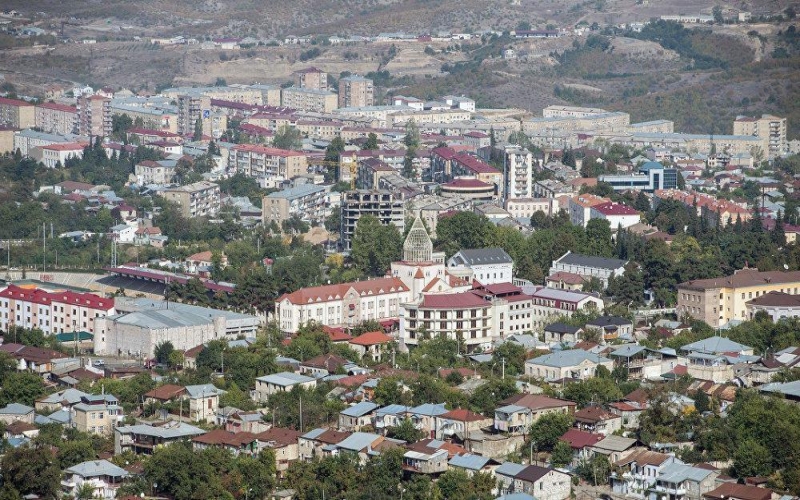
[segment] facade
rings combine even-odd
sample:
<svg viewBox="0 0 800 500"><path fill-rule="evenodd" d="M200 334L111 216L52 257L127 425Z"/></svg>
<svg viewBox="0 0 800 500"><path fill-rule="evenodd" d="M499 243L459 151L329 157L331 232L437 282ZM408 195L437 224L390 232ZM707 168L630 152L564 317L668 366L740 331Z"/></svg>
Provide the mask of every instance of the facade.
<svg viewBox="0 0 800 500"><path fill-rule="evenodd" d="M275 314L283 332L294 333L302 326L310 322L334 327L356 325L368 320L382 320L397 319L400 314L400 304L411 301L411 291L399 278L380 278L371 280L306 288L284 295L275 301Z"/></svg>
<svg viewBox="0 0 800 500"><path fill-rule="evenodd" d="M372 420L373 412L379 407L375 403L367 401L363 401L347 408L339 413L338 424L339 430L352 432L359 431L363 428L372 424Z"/></svg>
<svg viewBox="0 0 800 500"><path fill-rule="evenodd" d="M91 488L93 498L97 499L112 500L117 497L117 490L122 483L130 474L124 469L106 460L95 460L79 463L64 470L64 478L61 483L63 493L76 497L86 488Z"/></svg>
<svg viewBox="0 0 800 500"><path fill-rule="evenodd" d="M531 294L532 308L530 318L532 319L531 328L540 330L562 316L571 317L575 311L582 310L586 311L593 310L598 311L603 309L604 305L603 301L596 295L582 292L554 289L544 287L538 289Z"/></svg>
<svg viewBox="0 0 800 500"><path fill-rule="evenodd" d="M495 310L492 303L470 292L465 293L426 295L419 302L403 304L403 313L400 332L401 340L406 346L415 346L428 335L430 338L445 337L458 340L465 351L470 352L480 348L489 348L498 333L499 322L494 317Z"/></svg>
<svg viewBox="0 0 800 500"><path fill-rule="evenodd" d="M639 223L641 219L641 214L636 210L623 204L612 202L608 202L592 206L590 211L592 219L601 219L609 222L609 226L612 232L616 231L620 228L625 229Z"/></svg>
<svg viewBox="0 0 800 500"><path fill-rule="evenodd" d="M122 302L118 299L116 307L119 313L95 320L95 328L106 333L94 336L94 352L99 355L122 355L140 357L152 357L156 344L162 341L171 341L176 350L187 350L215 339L234 339L240 336L255 336L260 321L256 317L232 312L171 302L157 301L150 299L130 299Z"/></svg>
<svg viewBox="0 0 800 500"><path fill-rule="evenodd" d="M587 193L569 198L568 206L569 208L570 222L574 225L585 228L591 218L591 207L612 201L610 199Z"/></svg>
<svg viewBox="0 0 800 500"><path fill-rule="evenodd" d="M160 193L167 200L178 205L179 210L184 218L208 217L216 215L220 207L220 190L217 184L205 181L202 181L183 186L166 189Z"/></svg>
<svg viewBox="0 0 800 500"><path fill-rule="evenodd" d="M124 418L123 410L116 397L109 395L88 395L82 397L80 402L72 407L73 416L71 422L72 427L82 432L101 435L111 435L115 428L121 423Z"/></svg>
<svg viewBox="0 0 800 500"><path fill-rule="evenodd" d="M97 319L116 314L113 299L106 299L93 294L68 291L58 292L48 292L41 289L22 288L12 284L0 292L0 330L6 331L13 326L41 329L47 336L59 333L79 331L87 331L93 334L102 334L106 331L97 324Z"/></svg>
<svg viewBox="0 0 800 500"><path fill-rule="evenodd" d="M763 311L775 322L785 318L793 318L800 317L800 295L794 295L782 292L769 292L746 303L748 316L752 320L759 311Z"/></svg>
<svg viewBox="0 0 800 500"><path fill-rule="evenodd" d="M531 152L526 149L514 146L515 147L505 147L503 151L504 163L504 174L505 178L503 199L515 198L531 198L533 195L533 156Z"/></svg>
<svg viewBox="0 0 800 500"><path fill-rule="evenodd" d="M77 110L75 107L56 103L43 103L35 106L35 126L43 131L47 133L64 134L70 134L75 132L77 121Z"/></svg>
<svg viewBox="0 0 800 500"><path fill-rule="evenodd" d="M219 407L219 397L227 392L219 389L212 384L202 384L200 385L191 385L185 387L186 395L189 401L189 418L196 422L204 422L209 423L215 421L217 411Z"/></svg>
<svg viewBox="0 0 800 500"><path fill-rule="evenodd" d="M177 133L186 137L192 137L195 133L196 126L199 120L201 127L202 135L211 137L218 140L227 128L227 117L224 113L212 111L212 97L198 89L191 89L188 93L182 94L175 97L178 106L177 125Z"/></svg>
<svg viewBox="0 0 800 500"><path fill-rule="evenodd" d="M385 162L377 158L367 158L358 162L356 184L356 189L378 189L381 177L397 174L396 170Z"/></svg>
<svg viewBox="0 0 800 500"><path fill-rule="evenodd" d="M82 158L86 144L82 143L58 143L34 148L30 153L31 157L42 162L47 168L53 168L64 167L68 159L73 158Z"/></svg>
<svg viewBox="0 0 800 500"><path fill-rule="evenodd" d="M534 423L542 416L549 413L573 414L577 405L573 402L540 395L528 394L518 394L501 401L500 406L495 410L494 427L497 431L506 432L514 434L526 433L530 427Z"/></svg>
<svg viewBox="0 0 800 500"><path fill-rule="evenodd" d="M762 141L761 152L766 158L774 158L783 154L788 150L787 133L787 122L786 118L782 118L771 115L765 114L759 118L742 116L737 117L733 123L733 135L752 136L758 137Z"/></svg>
<svg viewBox="0 0 800 500"><path fill-rule="evenodd" d="M568 379L585 380L594 377L598 366L604 366L610 373L613 369L613 361L590 352L578 349L556 351L550 354L527 360L525 364L525 375L549 381Z"/></svg>
<svg viewBox="0 0 800 500"><path fill-rule="evenodd" d="M339 80L338 99L338 107L353 107L374 106L374 89L373 80L355 75L350 75Z"/></svg>
<svg viewBox="0 0 800 500"><path fill-rule="evenodd" d="M674 456L651 451L644 450L634 453L612 464L626 472L619 474L614 474L609 478L613 492L631 498L642 500L649 498L649 492L656 484L657 479L669 466L683 463Z"/></svg>
<svg viewBox="0 0 800 500"><path fill-rule="evenodd" d="M398 228L400 233L404 233L405 215L403 193L380 190L357 190L342 193L341 206L341 216L340 243L344 251L350 252L352 239L359 218L364 215L373 215L384 225L391 224Z"/></svg>
<svg viewBox="0 0 800 500"><path fill-rule="evenodd" d="M168 421L160 423L122 426L114 428L114 452L116 456L129 450L137 454L152 454L155 449L177 442L183 441L187 442L194 437L207 433L204 430L184 422Z"/></svg>
<svg viewBox="0 0 800 500"><path fill-rule="evenodd" d="M25 101L0 97L0 125L20 129L35 127L35 109L34 105Z"/></svg>
<svg viewBox="0 0 800 500"><path fill-rule="evenodd" d="M292 73L295 86L302 88L312 89L326 91L328 90L328 74L326 72L314 67L309 67Z"/></svg>
<svg viewBox="0 0 800 500"><path fill-rule="evenodd" d="M255 145L243 144L232 147L228 160L228 170L235 172L242 173L250 177L257 178L265 185L271 185L308 173L306 154L301 152Z"/></svg>
<svg viewBox="0 0 800 500"><path fill-rule="evenodd" d="M550 217L554 216L562 209L555 198L528 198L507 198L503 207L508 211L512 218L531 218L533 214L540 211Z"/></svg>
<svg viewBox="0 0 800 500"><path fill-rule="evenodd" d="M651 161L645 163L640 166L637 173L625 175L602 175L598 177L598 181L607 183L611 185L615 191L633 190L650 192L651 193L657 190L670 189L677 189L677 176L679 175L677 169L665 166L657 162Z"/></svg>
<svg viewBox="0 0 800 500"><path fill-rule="evenodd" d="M337 94L326 90L321 90L304 87L290 87L282 90L281 94L282 100L282 106L293 109L321 113L331 113L338 108L338 98Z"/></svg>
<svg viewBox="0 0 800 500"><path fill-rule="evenodd" d="M171 182L175 174L175 166L172 161L168 160L155 161L151 160L145 160L138 163L134 166L134 174L136 177L136 181L139 185L156 184L167 184Z"/></svg>
<svg viewBox="0 0 800 500"><path fill-rule="evenodd" d="M110 106L111 99L97 95L87 96L83 95L78 98L76 111L77 117L77 133L84 136L95 137L99 136L103 137L111 135L112 130L112 118Z"/></svg>
<svg viewBox="0 0 800 500"><path fill-rule="evenodd" d="M627 261L618 259L581 255L569 251L552 263L549 273L551 275L561 272L574 274L582 277L587 280L594 278L599 279L602 283L604 288L607 288L609 278L613 276L621 276L624 274Z"/></svg>
<svg viewBox="0 0 800 500"><path fill-rule="evenodd" d="M530 495L539 500L564 500L570 497L571 489L571 475L556 470L535 465L529 465L514 476L513 487L513 493L522 493Z"/></svg>
<svg viewBox="0 0 800 500"><path fill-rule="evenodd" d="M733 320L746 321L749 317L747 302L772 292L778 292L794 295L800 294L800 271L784 272L778 271L760 272L755 269L742 269L729 276L725 277L685 282L678 285L676 314L680 317L687 316L704 321L713 327L719 327Z"/></svg>
<svg viewBox="0 0 800 500"><path fill-rule="evenodd" d="M252 398L257 402L266 402L270 396L277 393L290 391L294 386L310 389L316 387L316 379L312 377L291 372L283 372L274 374L262 376L255 379L255 389L252 394Z"/></svg>
<svg viewBox="0 0 800 500"><path fill-rule="evenodd" d="M475 280L484 285L489 285L499 283L511 283L513 279L513 259L501 248L485 248L483 249L464 249L459 251L448 260L447 265L448 271L452 274L463 278L469 281Z"/></svg>
<svg viewBox="0 0 800 500"><path fill-rule="evenodd" d="M282 222L295 215L306 221L324 219L328 211L327 194L326 189L322 186L310 184L303 184L283 191L271 193L262 199L262 210L263 224L268 225L274 221L280 226Z"/></svg>

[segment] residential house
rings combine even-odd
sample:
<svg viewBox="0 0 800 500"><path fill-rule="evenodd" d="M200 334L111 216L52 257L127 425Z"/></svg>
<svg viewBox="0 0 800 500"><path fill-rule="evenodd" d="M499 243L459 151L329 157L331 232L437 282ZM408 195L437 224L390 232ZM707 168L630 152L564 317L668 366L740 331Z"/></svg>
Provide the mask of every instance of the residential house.
<svg viewBox="0 0 800 500"><path fill-rule="evenodd" d="M493 419L470 411L466 409L458 408L438 416L436 420L436 428L435 435L436 439L452 439L455 437L463 441L464 437L470 432L475 431L491 426L493 423Z"/></svg>
<svg viewBox="0 0 800 500"><path fill-rule="evenodd" d="M637 450L635 449L637 441L635 438L631 438L615 435L609 435L598 442L591 447L591 452L603 455L607 457L611 463L614 463Z"/></svg>
<svg viewBox="0 0 800 500"><path fill-rule="evenodd" d="M247 455L252 456L258 454L257 439L256 435L248 432L233 433L223 429L215 429L191 439L194 450L199 451L209 448L220 448L228 451L234 456Z"/></svg>
<svg viewBox="0 0 800 500"><path fill-rule="evenodd" d="M35 401L35 410L41 412L52 412L71 407L81 402L82 397L90 395L82 391L73 388L69 388L46 396L41 397Z"/></svg>
<svg viewBox="0 0 800 500"><path fill-rule="evenodd" d="M398 404L393 404L377 409L374 413L374 426L377 432L384 433L391 427L396 427L405 419L407 414L411 407Z"/></svg>
<svg viewBox="0 0 800 500"><path fill-rule="evenodd" d="M484 248L482 249L464 249L459 251L448 260L447 264L448 270L451 274L461 277L470 281L474 280L484 285L489 285L497 283L510 283L513 278L513 260L502 248Z"/></svg>
<svg viewBox="0 0 800 500"><path fill-rule="evenodd" d="M513 433L523 433L545 413L567 413L571 414L575 412L576 403L540 395L530 394L518 394L501 401L501 406L495 410L494 425L496 430Z"/></svg>
<svg viewBox="0 0 800 500"><path fill-rule="evenodd" d="M657 379L661 376L662 370L662 353L636 344L628 344L618 348L608 354L609 358L613 359L616 366L625 368L628 378L637 380L648 379Z"/></svg>
<svg viewBox="0 0 800 500"><path fill-rule="evenodd" d="M270 429L257 434L257 445L260 451L267 448L274 450L277 473L278 477L284 478L290 463L300 459L298 441L302 434L301 432L288 428L274 427Z"/></svg>
<svg viewBox="0 0 800 500"><path fill-rule="evenodd" d="M323 448L323 456L334 456L340 454L352 454L358 458L359 463L365 464L369 458L375 454L379 454L380 450L401 445L404 441L390 439L378 434L363 432L354 432L334 445Z"/></svg>
<svg viewBox="0 0 800 500"><path fill-rule="evenodd" d="M593 455L592 447L603 439L602 435L580 430L575 428L571 428L563 435L558 440L569 444L574 453L573 462L574 463L589 459Z"/></svg>
<svg viewBox="0 0 800 500"><path fill-rule="evenodd" d="M345 372L345 366L352 364L342 357L331 353L314 357L300 363L300 373L306 375L314 377L324 377L333 374L337 374Z"/></svg>
<svg viewBox="0 0 800 500"><path fill-rule="evenodd" d="M425 439L415 443L411 443L405 446L408 451L404 454L404 469L414 473L433 475L437 475L448 470L448 461L457 455L468 453L463 447L439 440L431 439Z"/></svg>
<svg viewBox="0 0 800 500"><path fill-rule="evenodd" d="M252 398L257 402L265 402L270 395L280 392L285 392L289 391L295 386L299 386L307 389L316 387L316 379L291 372L281 372L279 373L263 376L255 379L256 382L255 389L252 394Z"/></svg>
<svg viewBox="0 0 800 500"><path fill-rule="evenodd" d="M501 463L489 457L471 454L463 454L457 455L450 459L448 463L450 469L459 469L465 471L469 477L477 473L485 473L494 476L494 471Z"/></svg>
<svg viewBox="0 0 800 500"><path fill-rule="evenodd" d="M264 421L264 414L258 411L237 411L229 415L225 420L225 429L231 432L237 433L242 432L248 432L254 434L262 433L270 429L271 425Z"/></svg>
<svg viewBox="0 0 800 500"><path fill-rule="evenodd" d="M194 385L186 386L185 388L189 401L189 415L192 420L198 422L213 422L219 405L219 397L227 392L214 386L213 384L203 384L199 385Z"/></svg>
<svg viewBox="0 0 800 500"><path fill-rule="evenodd" d="M143 395L145 405L146 404L165 404L183 397L187 394L185 387L173 384L164 384L149 391Z"/></svg>
<svg viewBox="0 0 800 500"><path fill-rule="evenodd" d="M513 488L513 492L517 492L526 493L534 496L538 500L564 500L569 498L571 490L571 479L570 475L550 468L541 467L537 465L529 465L514 476Z"/></svg>
<svg viewBox="0 0 800 500"><path fill-rule="evenodd" d="M340 430L353 432L362 430L362 428L372 424L372 416L378 405L368 401L362 401L343 410L339 413L338 426Z"/></svg>
<svg viewBox="0 0 800 500"><path fill-rule="evenodd" d="M624 274L627 261L619 259L583 255L573 253L570 250L552 263L549 273L551 275L560 272L565 272L581 276L587 281L597 277L604 289L608 287L608 281L611 276L619 277Z"/></svg>
<svg viewBox="0 0 800 500"><path fill-rule="evenodd" d="M120 424L124 417L123 410L115 396L106 394L99 395L87 395L82 397L80 403L74 405L72 408L74 416L71 423L72 427L82 432L101 435L110 435L116 427Z"/></svg>
<svg viewBox="0 0 800 500"><path fill-rule="evenodd" d="M641 450L613 463L613 466L625 472L619 473L612 473L610 479L612 491L617 494L637 499L644 499L649 497L649 491L655 486L657 478L669 466L675 463L682 463L672 455L665 454L647 450Z"/></svg>
<svg viewBox="0 0 800 500"><path fill-rule="evenodd" d="M323 456L325 449L332 450L339 443L351 435L353 433L322 428L318 428L301 435L298 439L298 451L300 460L309 461L315 458Z"/></svg>
<svg viewBox="0 0 800 500"><path fill-rule="evenodd" d="M586 323L585 328L588 334L589 331L597 332L602 343L610 342L619 339L624 339L631 340L633 331L633 323L626 318L615 316L600 316Z"/></svg>
<svg viewBox="0 0 800 500"><path fill-rule="evenodd" d="M382 332L376 331L365 333L354 338L349 341L349 346L362 357L368 356L374 361L380 361L381 357L388 349L393 341L392 337L390 337Z"/></svg>
<svg viewBox="0 0 800 500"><path fill-rule="evenodd" d="M724 482L707 493L702 494L703 500L769 500L773 498L772 490L765 488L755 486L738 484L731 482Z"/></svg>
<svg viewBox="0 0 800 500"><path fill-rule="evenodd" d="M499 493L505 495L514 495L514 477L528 466L511 462L503 462L500 466L496 468L494 472L497 480Z"/></svg>
<svg viewBox="0 0 800 500"><path fill-rule="evenodd" d="M154 449L180 441L188 441L194 437L205 433L206 431L184 422L167 421L150 424L141 424L115 427L114 432L114 454L118 455L128 450L138 454L152 454Z"/></svg>
<svg viewBox="0 0 800 500"><path fill-rule="evenodd" d="M437 419L448 412L444 403L439 404L425 403L409 409L406 414L411 420L415 428L424 432L426 436L434 437L436 432L436 427Z"/></svg>
<svg viewBox="0 0 800 500"><path fill-rule="evenodd" d="M580 341L584 330L582 328L569 325L560 322L556 322L544 327L544 342L551 344L562 344L566 343L573 344Z"/></svg>
<svg viewBox="0 0 800 500"><path fill-rule="evenodd" d="M10 403L0 409L0 421L6 424L10 424L16 421L21 421L27 423L33 423L34 419L34 408L29 406L17 403Z"/></svg>
<svg viewBox="0 0 800 500"><path fill-rule="evenodd" d="M91 498L97 498L110 500L116 498L117 490L130 475L128 471L106 460L95 460L79 463L64 470L64 478L61 482L62 493L78 498L78 492L83 493L87 487L91 489L92 494Z"/></svg>
<svg viewBox="0 0 800 500"><path fill-rule="evenodd" d="M704 495L715 489L718 484L719 471L708 468L692 466L675 462L663 468L656 479L656 483L649 496L649 500L657 500L665 495L672 500L702 500Z"/></svg>
<svg viewBox="0 0 800 500"><path fill-rule="evenodd" d="M525 361L525 375L549 381L556 381L566 379L584 380L594 377L599 366L603 366L610 372L613 368L613 361L593 353L578 349L570 349L572 350L555 351L549 354Z"/></svg>
<svg viewBox="0 0 800 500"><path fill-rule="evenodd" d="M605 436L608 436L622 429L622 417L606 410L600 406L592 405L579 410L574 413L575 425L578 429Z"/></svg>

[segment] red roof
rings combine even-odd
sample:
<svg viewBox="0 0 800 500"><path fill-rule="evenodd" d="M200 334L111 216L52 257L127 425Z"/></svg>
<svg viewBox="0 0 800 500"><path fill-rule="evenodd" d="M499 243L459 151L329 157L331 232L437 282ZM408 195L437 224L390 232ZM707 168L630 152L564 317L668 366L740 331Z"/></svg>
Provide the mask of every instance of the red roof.
<svg viewBox="0 0 800 500"><path fill-rule="evenodd" d="M290 294L285 294L278 299L278 302L285 300L297 305L320 302L324 302L343 299L347 293L351 288L360 296L376 295L400 292L407 292L408 289L399 278L378 278L380 279L369 280L332 285L304 288L296 291Z"/></svg>
<svg viewBox="0 0 800 500"><path fill-rule="evenodd" d="M55 143L50 145L41 146L43 149L59 151L82 151L87 145L83 143Z"/></svg>
<svg viewBox="0 0 800 500"><path fill-rule="evenodd" d="M460 188L464 189L468 188L479 189L487 189L485 188L493 189L493 186L476 179L461 178L457 178L442 186L442 187L447 188Z"/></svg>
<svg viewBox="0 0 800 500"><path fill-rule="evenodd" d="M558 439L567 443L574 449L581 449L586 447L595 445L598 442L605 438L603 435L595 434L572 428Z"/></svg>
<svg viewBox="0 0 800 500"><path fill-rule="evenodd" d="M323 330L329 337L332 342L349 342L352 338L352 336L348 334L341 328L336 328L327 326L323 326Z"/></svg>
<svg viewBox="0 0 800 500"><path fill-rule="evenodd" d="M287 157L298 156L306 156L306 154L298 151L287 150L248 144L242 144L234 147L232 150L249 152L271 156Z"/></svg>
<svg viewBox="0 0 800 500"><path fill-rule="evenodd" d="M485 173L490 173L499 174L500 172L490 165L477 158L465 153L458 153L452 160L476 174Z"/></svg>
<svg viewBox="0 0 800 500"><path fill-rule="evenodd" d="M481 415L470 411L466 409L459 408L448 412L439 416L438 418L442 418L465 422L472 422L485 420L488 418Z"/></svg>
<svg viewBox="0 0 800 500"><path fill-rule="evenodd" d="M427 295L423 297L419 307L423 309L461 309L483 307L488 307L489 304L483 299L472 293L465 292L463 293Z"/></svg>
<svg viewBox="0 0 800 500"><path fill-rule="evenodd" d="M392 341L393 339L387 335L382 332L376 331L368 332L361 335L352 339L349 343L364 346L368 346L388 343Z"/></svg>
<svg viewBox="0 0 800 500"><path fill-rule="evenodd" d="M250 135L257 135L261 136L268 137L274 136L274 132L268 128L262 127L252 124L239 124L239 130L246 133Z"/></svg>
<svg viewBox="0 0 800 500"><path fill-rule="evenodd" d="M577 274L561 271L559 271L547 277L547 281L559 282L563 282L567 284L574 285L581 285L586 281L583 277Z"/></svg>
<svg viewBox="0 0 800 500"><path fill-rule="evenodd" d="M23 106L32 106L34 105L25 101L13 99L2 97L0 97L0 105L6 105L22 107Z"/></svg>
<svg viewBox="0 0 800 500"><path fill-rule="evenodd" d="M597 211L605 215L637 215L640 213L638 211L626 205L613 202L607 202L592 206L592 209Z"/></svg>
<svg viewBox="0 0 800 500"><path fill-rule="evenodd" d="M70 291L58 292L48 292L37 288L33 289L22 288L12 284L0 293L0 297L4 298L47 305L55 302L87 307L96 309L108 310L114 308L114 303L113 299L106 299L90 293L78 293Z"/></svg>
<svg viewBox="0 0 800 500"><path fill-rule="evenodd" d="M75 107L67 105L51 102L43 103L37 106L41 108L48 109L65 112L74 113L78 113Z"/></svg>
<svg viewBox="0 0 800 500"><path fill-rule="evenodd" d="M179 138L182 137L178 134L167 131L157 130L153 129L139 128L132 128L128 130L128 133L138 135L149 135L166 138Z"/></svg>

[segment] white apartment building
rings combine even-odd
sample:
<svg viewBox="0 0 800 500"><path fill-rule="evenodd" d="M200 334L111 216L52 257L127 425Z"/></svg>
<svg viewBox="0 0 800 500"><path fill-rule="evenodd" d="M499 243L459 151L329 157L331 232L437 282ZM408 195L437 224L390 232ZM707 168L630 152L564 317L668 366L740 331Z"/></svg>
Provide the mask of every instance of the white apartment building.
<svg viewBox="0 0 800 500"><path fill-rule="evenodd" d="M550 217L554 216L562 210L556 198L508 198L503 206L513 218L529 218L535 213L539 211Z"/></svg>
<svg viewBox="0 0 800 500"><path fill-rule="evenodd" d="M505 187L504 198L529 198L533 196L533 156L531 152L524 148L508 146L504 148L504 163Z"/></svg>
<svg viewBox="0 0 800 500"><path fill-rule="evenodd" d="M334 327L356 325L368 320L384 320L397 319L400 314L400 304L409 302L412 298L410 289L398 278L380 278L378 279L306 288L298 290L290 294L285 294L276 300L275 313L282 331L288 333L296 333L301 326L311 322Z"/></svg>
<svg viewBox="0 0 800 500"><path fill-rule="evenodd" d="M160 193L167 200L177 204L184 218L190 218L208 216L214 216L218 211L220 207L220 190L218 185L207 181L201 181L199 182L165 190Z"/></svg>
<svg viewBox="0 0 800 500"><path fill-rule="evenodd" d="M86 331L90 333L104 333L103 328L97 329L95 323L97 319L116 314L113 299L106 299L93 294L68 291L49 292L38 288L32 289L22 288L12 284L0 293L0 330L6 331L13 326L41 329L47 335L77 331Z"/></svg>

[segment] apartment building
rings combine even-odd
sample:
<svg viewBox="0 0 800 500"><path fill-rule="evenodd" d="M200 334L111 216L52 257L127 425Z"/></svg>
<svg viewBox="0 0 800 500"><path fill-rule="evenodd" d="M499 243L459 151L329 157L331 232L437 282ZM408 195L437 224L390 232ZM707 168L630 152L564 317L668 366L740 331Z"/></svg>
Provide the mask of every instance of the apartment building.
<svg viewBox="0 0 800 500"><path fill-rule="evenodd" d="M675 190L662 190L654 192L654 203L657 205L661 200L670 199L679 201L688 207L695 207L698 216L703 217L711 227L718 225L724 227L739 220L743 223L751 220L753 213L746 208L733 202L722 199L717 199L712 196L700 193Z"/></svg>
<svg viewBox="0 0 800 500"><path fill-rule="evenodd" d="M338 99L338 107L355 107L370 106L374 105L374 86L372 80L358 75L350 75L339 80Z"/></svg>
<svg viewBox="0 0 800 500"><path fill-rule="evenodd" d="M177 108L171 105L159 106L151 106L147 104L132 104L120 103L116 99L111 102L110 108L112 116L117 115L128 115L133 122L141 121L143 127L149 129L162 130L174 133L178 132L178 117Z"/></svg>
<svg viewBox="0 0 800 500"><path fill-rule="evenodd" d="M558 118L562 117L577 118L581 118L594 115L607 113L608 111L604 109L598 108L579 107L571 106L552 105L543 109L543 117L548 118Z"/></svg>
<svg viewBox="0 0 800 500"><path fill-rule="evenodd" d="M343 124L337 121L302 120L298 120L295 124L295 128L309 138L316 139L331 140L340 134Z"/></svg>
<svg viewBox="0 0 800 500"><path fill-rule="evenodd" d="M636 210L624 204L612 202L606 202L591 207L589 216L593 219L607 220L612 231L616 231L620 228L625 229L640 222L641 218L641 214Z"/></svg>
<svg viewBox="0 0 800 500"><path fill-rule="evenodd" d="M36 123L35 120L35 109L34 105L25 101L0 97L0 125L21 129L34 127Z"/></svg>
<svg viewBox="0 0 800 500"><path fill-rule="evenodd" d="M513 146L507 146L503 148L503 155L504 175L505 179L504 186L504 199L513 198L529 198L533 196L533 156L531 152L524 148Z"/></svg>
<svg viewBox="0 0 800 500"><path fill-rule="evenodd" d="M78 115L76 107L55 103L49 102L35 105L35 126L43 131L47 133L64 134L72 134L76 129Z"/></svg>
<svg viewBox="0 0 800 500"><path fill-rule="evenodd" d="M282 296L275 301L275 314L282 332L295 334L299 328L311 321L324 325L335 327L356 325L369 320L382 321L399 319L402 304L411 300L411 290L398 278L393 277L306 288Z"/></svg>
<svg viewBox="0 0 800 500"><path fill-rule="evenodd" d="M177 99L179 96L192 93L206 96L212 99L245 104L254 106L269 105L279 105L279 88L274 86L257 84L253 85L232 84L227 86L191 87L178 87L165 89L161 94L170 99Z"/></svg>
<svg viewBox="0 0 800 500"><path fill-rule="evenodd" d="M73 414L71 422L72 427L82 432L99 435L111 435L116 427L121 423L124 418L123 410L115 396L107 394L99 395L86 395L81 398L81 402L73 406L71 410Z"/></svg>
<svg viewBox="0 0 800 500"><path fill-rule="evenodd" d="M746 269L738 270L732 275L726 277L689 281L678 285L676 313L679 318L685 315L704 321L712 327L719 327L733 320L745 321L749 319L747 302L771 292L780 292L793 295L800 295L800 271L785 272L777 271L760 272L756 269Z"/></svg>
<svg viewBox="0 0 800 500"><path fill-rule="evenodd" d="M574 225L585 228L591 218L591 208L596 205L610 202L610 199L587 193L569 198L568 203L570 218L570 222Z"/></svg>
<svg viewBox="0 0 800 500"><path fill-rule="evenodd" d="M68 159L73 158L83 158L84 148L88 145L85 143L56 143L34 148L28 153L32 158L42 162L46 167L50 168L63 167Z"/></svg>
<svg viewBox="0 0 800 500"><path fill-rule="evenodd" d="M293 73L293 80L296 87L316 90L327 91L328 89L328 74L326 72L314 67L304 68Z"/></svg>
<svg viewBox="0 0 800 500"><path fill-rule="evenodd" d="M608 280L613 276L622 276L625 271L625 266L628 261L618 259L594 256L583 255L567 251L564 255L553 261L549 273L551 275L558 273L566 273L579 276L588 281L592 278L598 278L604 287L608 287Z"/></svg>
<svg viewBox="0 0 800 500"><path fill-rule="evenodd" d="M786 118L782 118L771 115L765 114L759 118L743 116L739 116L734 120L733 127L733 134L737 135L758 137L762 141L761 152L768 158L773 158L783 154L788 150L787 133L787 122Z"/></svg>
<svg viewBox="0 0 800 500"><path fill-rule="evenodd" d="M561 207L555 198L534 198L529 197L525 198L507 198L505 202L504 207L513 218L530 218L535 213L540 211L550 217L554 216L561 211Z"/></svg>
<svg viewBox="0 0 800 500"><path fill-rule="evenodd" d="M383 225L391 224L398 228L401 234L404 232L405 219L404 200L402 193L382 190L356 190L342 193L341 204L341 218L340 243L344 251L350 252L352 239L359 218L364 215L374 215Z"/></svg>
<svg viewBox="0 0 800 500"><path fill-rule="evenodd" d="M223 113L217 112L213 112L211 108L211 96L196 91L177 96L178 116L177 133L183 136L193 136L198 119L202 126L202 134L216 139L220 138L227 128L227 116Z"/></svg>
<svg viewBox="0 0 800 500"><path fill-rule="evenodd" d="M141 185L156 184L167 184L171 182L174 177L177 163L173 160L161 160L157 161L149 160L145 160L138 163L134 166L134 173L137 184Z"/></svg>
<svg viewBox="0 0 800 500"><path fill-rule="evenodd" d="M112 99L98 95L81 95L77 101L76 115L77 115L77 134L93 137L102 136L110 136L112 129L112 118L110 104Z"/></svg>
<svg viewBox="0 0 800 500"><path fill-rule="evenodd" d="M268 225L273 221L280 226L282 222L295 215L306 221L315 220L324 220L329 211L327 200L327 192L325 187L311 184L303 184L282 191L271 193L262 199L262 216L264 225Z"/></svg>
<svg viewBox="0 0 800 500"><path fill-rule="evenodd" d="M368 158L358 162L356 184L357 189L378 189L380 177L397 174L397 171L385 162L377 158Z"/></svg>
<svg viewBox="0 0 800 500"><path fill-rule="evenodd" d="M536 289L532 294L531 328L539 331L562 316L571 317L577 310L590 310L601 311L604 307L604 303L597 295L580 292L547 288Z"/></svg>
<svg viewBox="0 0 800 500"><path fill-rule="evenodd" d="M472 113L468 111L460 109L434 109L418 111L411 109L399 109L395 112L391 113L387 116L387 126L394 127L404 125L412 120L419 125L431 125L446 124L469 121L472 117Z"/></svg>
<svg viewBox="0 0 800 500"><path fill-rule="evenodd" d="M80 331L103 334L103 328L96 329L95 319L116 314L113 299L106 299L90 293L78 293L70 291L47 291L37 288L24 288L11 284L6 289L0 292L0 330L6 331L13 326L28 328L38 328L48 335L67 332Z"/></svg>
<svg viewBox="0 0 800 500"><path fill-rule="evenodd" d="M338 98L337 94L326 90L321 90L312 88L296 87L289 87L282 90L282 106L297 110L321 113L331 113L338 108Z"/></svg>
<svg viewBox="0 0 800 500"><path fill-rule="evenodd" d="M307 173L307 156L301 152L255 145L243 144L232 147L229 157L228 169L260 180L263 185L273 185L280 181L288 180Z"/></svg>
<svg viewBox="0 0 800 500"><path fill-rule="evenodd" d="M207 181L200 181L200 182L178 187L167 189L161 192L161 196L167 200L177 205L183 217L190 218L209 216L215 216L220 207L220 190L218 185Z"/></svg>

